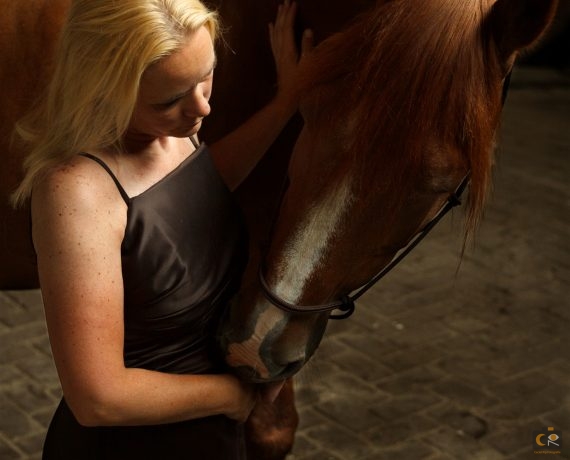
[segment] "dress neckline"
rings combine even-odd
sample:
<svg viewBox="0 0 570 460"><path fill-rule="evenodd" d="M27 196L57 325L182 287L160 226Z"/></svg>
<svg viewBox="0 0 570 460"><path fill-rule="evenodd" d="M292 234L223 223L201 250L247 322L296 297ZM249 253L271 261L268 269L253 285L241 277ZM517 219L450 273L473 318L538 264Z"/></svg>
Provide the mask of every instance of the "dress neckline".
<svg viewBox="0 0 570 460"><path fill-rule="evenodd" d="M156 188L183 169L196 158L202 154L206 150L204 145L206 144L202 143L172 170L156 182L149 187L138 194L133 196L128 197L130 202L146 194Z"/></svg>

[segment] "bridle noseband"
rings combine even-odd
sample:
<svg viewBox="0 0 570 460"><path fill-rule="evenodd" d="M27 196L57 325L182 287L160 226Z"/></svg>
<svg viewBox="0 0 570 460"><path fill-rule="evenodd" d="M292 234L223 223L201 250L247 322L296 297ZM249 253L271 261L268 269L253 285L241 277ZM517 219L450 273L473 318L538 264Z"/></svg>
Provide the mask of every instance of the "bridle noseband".
<svg viewBox="0 0 570 460"><path fill-rule="evenodd" d="M445 215L455 207L461 204L460 197L469 183L470 175L469 172L463 179L457 188L448 198L446 202L438 212L408 244L396 254L390 262L368 282L355 291L343 296L338 300L326 304L316 305L295 305L284 300L271 291L264 277L264 265L260 264L258 276L262 292L266 299L275 306L286 312L295 314L308 313L323 313L337 310L341 313L329 314L329 319L341 320L349 317L355 312L355 302L402 261L430 232ZM507 96L512 72L512 68L507 74L503 83L502 94L502 105L504 106Z"/></svg>
<svg viewBox="0 0 570 460"><path fill-rule="evenodd" d="M469 181L469 173L463 179L457 188L448 198L443 206L438 212L406 246L379 272L368 282L352 293L344 295L338 300L330 303L318 305L294 305L282 299L272 292L265 279L263 272L263 266L261 263L258 273L259 280L262 292L266 298L274 305L289 313L318 313L331 312L338 309L340 313L330 315L328 318L338 320L350 317L355 312L355 302L402 261L430 232L445 215L455 207L461 204L460 198Z"/></svg>

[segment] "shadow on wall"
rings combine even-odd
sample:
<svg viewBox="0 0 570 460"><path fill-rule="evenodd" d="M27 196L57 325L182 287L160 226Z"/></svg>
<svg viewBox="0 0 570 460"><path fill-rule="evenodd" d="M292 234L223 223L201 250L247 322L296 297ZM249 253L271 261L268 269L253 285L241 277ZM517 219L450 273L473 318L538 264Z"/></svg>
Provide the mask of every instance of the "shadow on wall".
<svg viewBox="0 0 570 460"><path fill-rule="evenodd" d="M563 71L570 71L570 0L561 0L556 17L549 31L541 41L537 47L519 58L518 64L525 66L532 66L551 67Z"/></svg>

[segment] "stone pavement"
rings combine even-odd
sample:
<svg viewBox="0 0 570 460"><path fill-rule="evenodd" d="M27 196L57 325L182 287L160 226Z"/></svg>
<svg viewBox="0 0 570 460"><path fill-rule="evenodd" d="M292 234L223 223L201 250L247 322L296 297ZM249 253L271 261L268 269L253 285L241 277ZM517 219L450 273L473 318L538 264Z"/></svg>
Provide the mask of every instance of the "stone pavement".
<svg viewBox="0 0 570 460"><path fill-rule="evenodd" d="M550 457L570 458L570 351L569 337L570 315L568 293L570 266L568 235L570 210L570 76L543 69L523 68L515 72L505 112L493 196L473 247L469 248L458 269L461 244L461 210L446 218L409 258L360 301L355 316L344 322L332 322L317 355L296 379L301 423L291 460L420 460L490 460L535 458L532 432L551 426L562 431L563 454ZM39 291L0 291L0 460L39 458L45 429L61 392L50 355Z"/></svg>

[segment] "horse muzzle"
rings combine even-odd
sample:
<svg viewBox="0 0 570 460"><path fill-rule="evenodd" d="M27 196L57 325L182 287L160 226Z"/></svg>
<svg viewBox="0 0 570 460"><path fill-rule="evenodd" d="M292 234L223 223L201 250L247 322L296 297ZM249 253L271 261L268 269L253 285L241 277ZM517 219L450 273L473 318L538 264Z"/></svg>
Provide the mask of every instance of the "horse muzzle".
<svg viewBox="0 0 570 460"><path fill-rule="evenodd" d="M220 332L220 344L227 363L234 372L245 380L260 383L279 381L290 377L299 372L312 356L320 343L325 331L328 315L307 315L292 314L284 312L264 302L262 309L258 304L253 311L258 313L246 317L235 314L239 310L234 309L222 326Z"/></svg>

